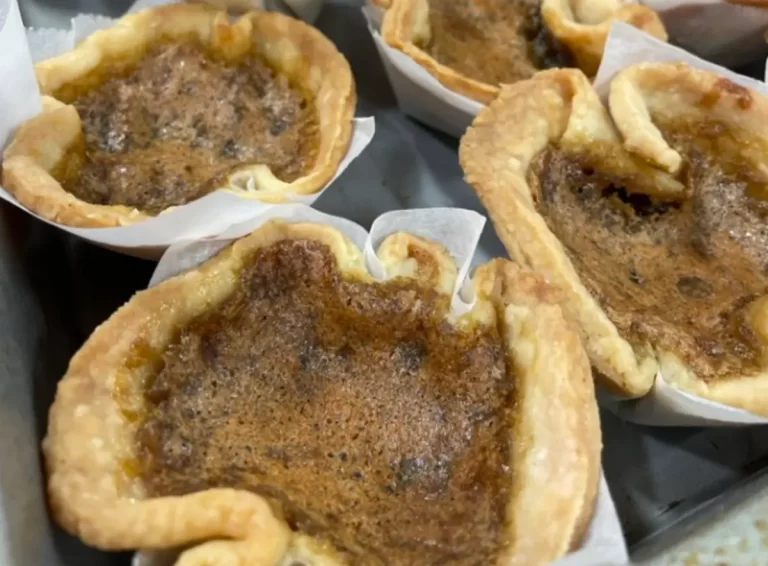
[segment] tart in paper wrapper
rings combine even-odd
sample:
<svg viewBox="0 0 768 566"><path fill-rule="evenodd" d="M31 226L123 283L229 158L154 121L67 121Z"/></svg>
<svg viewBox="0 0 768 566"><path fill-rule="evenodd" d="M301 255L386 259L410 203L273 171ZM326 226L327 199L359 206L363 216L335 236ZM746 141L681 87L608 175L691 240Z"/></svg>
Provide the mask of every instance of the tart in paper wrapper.
<svg viewBox="0 0 768 566"><path fill-rule="evenodd" d="M485 105L480 102L449 89L422 66L404 52L387 44L382 37L381 28L386 9L376 5L375 0L367 0L363 11L376 47L401 111L427 125L457 138L462 136L476 115ZM655 14L651 19L645 13L643 18L638 17L638 22L646 21L647 25L661 27ZM578 33L584 33L583 26L579 24L573 24L574 28L578 28ZM625 5L624 1L616 5Z"/></svg>
<svg viewBox="0 0 768 566"><path fill-rule="evenodd" d="M379 244L389 235L402 231L440 242L456 261L459 269L452 307L453 311L460 314L471 308L472 290L465 284L481 233L486 221L484 217L472 211L442 208L398 211L383 214L373 222L370 232L351 221L319 212L306 206L288 205L276 207L227 230L212 240L178 242L170 246L160 261L151 279L150 286L198 265L214 255L234 240L254 231L269 220L280 219L289 222L309 222L329 225L341 231L363 251L369 272L377 279L386 279L386 273L375 252ZM627 564L628 557L620 523L605 478L601 477L592 523L580 548L554 564L558 566L622 566ZM133 566L172 566L177 554L169 551L146 551L135 554Z"/></svg>
<svg viewBox="0 0 768 566"><path fill-rule="evenodd" d="M664 376L658 373L653 387L647 396L627 401L601 391L600 397L601 403L622 418L641 424L661 426L710 426L766 424L768 419L744 410L700 398L679 389L664 380ZM663 63L684 62L696 68L721 75L737 84L753 89L768 96L768 85L760 81L743 76L701 59L682 49L662 42L626 24L616 23L613 27L607 43L603 60L594 82L595 88L605 102L611 80L623 69L637 63Z"/></svg>
<svg viewBox="0 0 768 566"><path fill-rule="evenodd" d="M98 245L139 257L157 259L173 241L214 236L227 227L254 216L275 205L266 204L252 198L242 198L231 192L219 190L186 205L177 207L148 220L134 225L115 228L76 228L48 222L66 231ZM5 107L13 110L4 114L4 129L0 131L0 141L4 145L8 143L16 127L39 112L40 102L36 81L32 83L29 77L34 78L34 69L28 57L23 56L28 45L22 40L24 31L21 20L9 20L0 33L0 42L8 43L5 53L10 54L23 50L19 57L4 57L4 71L14 79L4 81L0 96L14 96L17 103ZM77 43L94 31L112 26L115 21L107 17L82 15L73 18L72 30L30 30L28 34L33 61L70 51ZM334 177L322 190L310 195L291 197L291 201L311 205L327 190L346 168L366 147L374 135L375 127L373 118L356 118L348 151L338 168ZM8 192L0 188L0 197L25 210Z"/></svg>
<svg viewBox="0 0 768 566"><path fill-rule="evenodd" d="M425 69L404 53L388 45L381 36L380 28L384 10L374 5L369 1L363 12L368 22L370 32L401 111L406 114L431 127L455 137L460 137L483 106L481 103L449 90Z"/></svg>
<svg viewBox="0 0 768 566"><path fill-rule="evenodd" d="M669 34L671 42L707 60L724 66L735 67L753 62L768 55L768 47L763 36L768 26L768 9L756 5L750 6L736 4L759 4L759 2L730 2L719 0L644 0L643 3L656 11L661 17Z"/></svg>

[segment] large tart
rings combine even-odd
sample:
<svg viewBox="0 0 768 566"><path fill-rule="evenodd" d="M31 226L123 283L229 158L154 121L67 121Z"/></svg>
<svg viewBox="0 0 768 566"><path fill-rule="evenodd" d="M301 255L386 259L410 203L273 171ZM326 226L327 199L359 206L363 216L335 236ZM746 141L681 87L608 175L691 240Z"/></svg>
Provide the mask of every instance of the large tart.
<svg viewBox="0 0 768 566"><path fill-rule="evenodd" d="M768 152L768 98L718 76L681 64L640 64L622 71L610 85L610 113L603 105L586 77L577 70L553 70L504 89L496 102L481 112L461 143L460 158L468 179L478 192L510 254L562 289L568 297L563 308L579 325L593 364L613 390L636 397L649 391L658 372L675 386L702 397L768 416L768 227L768 173L765 163Z"/></svg>
<svg viewBox="0 0 768 566"><path fill-rule="evenodd" d="M613 0L393 0L383 23L382 35L386 42L407 54L451 90L484 103L490 102L499 92L499 85L512 83L529 78L540 70L555 67L578 67L591 76L597 72L610 28L616 20L629 23L663 40L668 37L659 16L649 8L636 4L626 4Z"/></svg>
<svg viewBox="0 0 768 566"><path fill-rule="evenodd" d="M440 245L401 233L386 238L377 252L391 278L383 282L370 278L362 254L344 235L325 225L272 222L233 244L206 263L137 295L96 330L72 360L52 406L44 448L52 510L59 523L89 544L105 549L182 547L181 565L226 564L457 564L546 564L578 546L593 513L600 468L600 431L589 364L577 334L566 324L552 287L509 261L497 260L477 269L473 281L475 301L469 314L451 315L450 303L457 276L457 265Z"/></svg>
<svg viewBox="0 0 768 566"><path fill-rule="evenodd" d="M282 202L288 194L311 194L321 189L334 175L349 146L356 100L354 82L348 63L328 39L310 25L277 13L251 12L231 23L226 14L207 6L179 4L152 9L122 18L114 27L94 33L71 52L37 64L36 71L44 101L44 112L21 127L4 156L3 183L22 204L44 217L63 224L88 227L104 227L134 224L222 188L269 202Z"/></svg>

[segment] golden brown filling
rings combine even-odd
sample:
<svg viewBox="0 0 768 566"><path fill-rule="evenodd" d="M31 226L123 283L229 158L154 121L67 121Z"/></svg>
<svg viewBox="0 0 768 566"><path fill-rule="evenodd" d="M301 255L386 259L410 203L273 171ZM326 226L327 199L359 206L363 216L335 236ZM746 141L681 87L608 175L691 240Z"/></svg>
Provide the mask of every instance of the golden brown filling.
<svg viewBox="0 0 768 566"><path fill-rule="evenodd" d="M768 202L754 196L755 174L735 157L738 143L721 124L703 123L698 126L667 124L660 127L666 139L686 159L681 178L690 193L681 202L661 203L631 189L633 181L600 173L598 164L551 147L540 156L533 175L540 181L539 208L549 227L564 245L579 275L625 338L638 345L649 343L661 349L675 353L705 380L757 370L759 348L744 309L767 290L766 273L768 266Z"/></svg>
<svg viewBox="0 0 768 566"><path fill-rule="evenodd" d="M426 48L430 55L439 62L473 79L492 85L515 82L529 78L538 70L571 65L570 58L564 47L558 45L541 20L540 9L541 0L429 0L429 18L431 37Z"/></svg>
<svg viewBox="0 0 768 566"><path fill-rule="evenodd" d="M150 413L140 432L143 474L150 496L181 494L216 486L234 486L266 495L293 528L333 542L353 564L491 564L501 548L506 504L510 495L509 409L513 386L496 328L460 332L444 320L448 301L432 290L404 280L375 285L342 278L327 247L316 242L284 241L258 253L241 275L242 286L223 306L193 322L166 353L164 367L147 393Z"/></svg>
<svg viewBox="0 0 768 566"><path fill-rule="evenodd" d="M201 46L192 42L158 47L148 53L133 69L109 79L95 89L70 89L56 95L75 105L82 119L85 136L84 162L79 172L64 180L64 188L82 200L96 204L129 206L156 215L168 207L188 203L222 186L228 174L247 164L266 164L282 181L291 182L307 172L314 165L318 144L318 121L312 104L281 75L275 73L254 54L235 65L228 64L212 55Z"/></svg>

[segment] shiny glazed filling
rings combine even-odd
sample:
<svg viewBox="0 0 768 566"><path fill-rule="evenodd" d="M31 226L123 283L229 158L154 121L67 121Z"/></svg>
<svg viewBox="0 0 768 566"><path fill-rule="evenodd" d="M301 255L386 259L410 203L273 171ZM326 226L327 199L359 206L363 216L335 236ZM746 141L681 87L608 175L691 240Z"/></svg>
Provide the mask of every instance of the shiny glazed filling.
<svg viewBox="0 0 768 566"><path fill-rule="evenodd" d="M241 286L224 304L182 329L178 342L166 351L161 369L146 394L149 411L139 431L142 476L150 496L179 495L218 486L238 487L264 495L294 529L333 543L351 564L491 564L502 547L506 505L510 496L510 412L513 387L501 338L495 327L459 331L444 320L449 301L443 296L408 279L374 285L342 277L327 246L311 241L283 241L257 252L241 274Z"/></svg>
<svg viewBox="0 0 768 566"><path fill-rule="evenodd" d="M199 198L224 185L229 174L247 164L266 164L280 180L291 182L309 171L314 163L319 143L318 121L313 106L303 94L253 54L233 66L217 58L200 45L191 42L160 46L150 51L134 68L110 78L94 89L69 88L56 96L75 105L83 122L85 149L80 167L61 180L65 189L80 199L93 204L130 206L154 215L172 206L182 205Z"/></svg>
<svg viewBox="0 0 768 566"><path fill-rule="evenodd" d="M767 292L766 271L768 267L768 202L756 196L755 188L765 185L765 179L757 179L755 171L738 158L739 144L726 127L719 123L681 124L656 122L667 142L684 157L685 164L679 179L685 183L688 194L678 202L662 203L631 189L639 181L600 173L600 163L551 147L541 154L532 171L531 182L539 187L539 209L552 232L560 239L582 280L622 334L634 345L649 344L677 355L702 378L707 380L758 371L760 346L750 324L747 309L752 302Z"/></svg>
<svg viewBox="0 0 768 566"><path fill-rule="evenodd" d="M541 20L540 9L541 0L429 0L429 18L431 37L425 49L435 60L468 77L492 85L512 83L529 78L539 70L547 68L571 66L571 58L565 49L556 42Z"/></svg>

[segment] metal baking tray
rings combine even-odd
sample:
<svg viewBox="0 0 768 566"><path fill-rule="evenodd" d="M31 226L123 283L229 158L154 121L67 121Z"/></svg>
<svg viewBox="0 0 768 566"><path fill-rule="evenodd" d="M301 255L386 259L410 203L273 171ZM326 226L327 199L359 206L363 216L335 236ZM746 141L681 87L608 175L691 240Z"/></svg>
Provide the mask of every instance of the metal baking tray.
<svg viewBox="0 0 768 566"><path fill-rule="evenodd" d="M28 422L29 435L13 439L15 454L0 456L0 479L13 468L27 470L29 481L40 483L40 493L0 520L0 556L11 556L11 566L42 565L114 566L130 564L130 554L109 554L91 550L47 522L38 448L57 383L70 357L91 331L137 290L146 286L155 264L96 248L42 223L3 203L0 207L0 383L0 418ZM768 533L768 436L764 427L707 429L687 428L652 428L633 425L603 411L604 466L635 564L768 564ZM380 214L393 209L453 206L483 211L481 205L463 180L457 157L457 141L414 122L400 114L359 8L363 1L327 1L317 24L347 56L357 77L360 116L375 115L378 130L372 144L317 203L315 208L352 219L366 227ZM128 8L132 0L19 0L26 25L36 27L66 27L72 14L84 12L118 16ZM477 262L506 253L489 224L483 236ZM21 556L18 549L1 547L25 536L41 536L35 556ZM5 386L28 393L29 403L10 407L1 405ZM758 62L749 72L759 76L764 67Z"/></svg>

